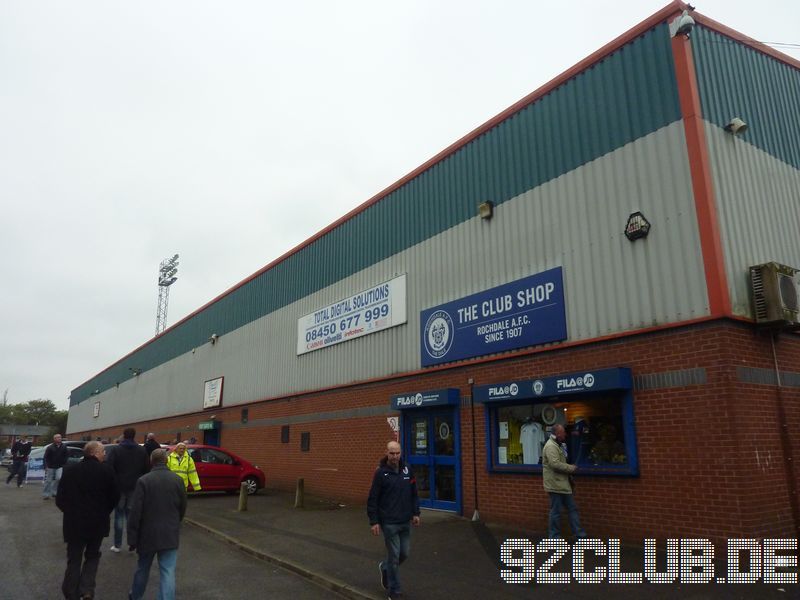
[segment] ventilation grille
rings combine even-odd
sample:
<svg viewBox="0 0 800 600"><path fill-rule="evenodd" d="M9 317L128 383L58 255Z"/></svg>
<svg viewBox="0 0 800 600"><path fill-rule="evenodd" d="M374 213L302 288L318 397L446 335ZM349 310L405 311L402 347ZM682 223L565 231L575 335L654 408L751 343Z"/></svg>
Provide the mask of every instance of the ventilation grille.
<svg viewBox="0 0 800 600"><path fill-rule="evenodd" d="M751 281L755 318L757 322L762 322L767 320L767 301L764 294L764 280L761 266L756 267L751 267Z"/></svg>

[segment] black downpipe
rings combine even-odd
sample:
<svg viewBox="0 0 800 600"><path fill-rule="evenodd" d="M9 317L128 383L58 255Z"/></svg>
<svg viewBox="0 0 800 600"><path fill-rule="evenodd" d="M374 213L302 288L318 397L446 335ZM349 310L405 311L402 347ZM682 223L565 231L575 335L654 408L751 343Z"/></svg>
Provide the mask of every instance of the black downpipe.
<svg viewBox="0 0 800 600"><path fill-rule="evenodd" d="M478 501L477 464L476 441L475 418L474 393L474 380L470 378L469 382L470 392L471 419L472 433L473 474L474 508L473 521L477 521L480 520L478 509L479 507Z"/></svg>
<svg viewBox="0 0 800 600"><path fill-rule="evenodd" d="M790 507L794 523L795 537L800 539L800 507L798 503L797 477L795 471L792 448L783 399L781 378L775 345L776 332L771 337L772 350L777 386L776 406L781 444L784 457L784 465L787 481L789 496Z"/></svg>

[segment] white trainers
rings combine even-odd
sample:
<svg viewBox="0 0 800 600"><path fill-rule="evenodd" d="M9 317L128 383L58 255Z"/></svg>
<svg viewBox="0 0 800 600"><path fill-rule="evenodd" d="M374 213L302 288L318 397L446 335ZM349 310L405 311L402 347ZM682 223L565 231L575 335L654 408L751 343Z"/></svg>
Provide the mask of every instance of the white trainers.
<svg viewBox="0 0 800 600"><path fill-rule="evenodd" d="M109 550L116 553L120 553L121 551L122 550L114 545L112 545Z"/></svg>

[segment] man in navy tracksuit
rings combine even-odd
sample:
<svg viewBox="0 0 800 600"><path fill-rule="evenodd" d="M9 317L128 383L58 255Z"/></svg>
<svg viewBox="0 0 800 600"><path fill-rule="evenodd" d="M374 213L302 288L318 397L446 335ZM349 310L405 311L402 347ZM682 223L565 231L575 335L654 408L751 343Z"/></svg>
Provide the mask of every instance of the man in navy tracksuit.
<svg viewBox="0 0 800 600"><path fill-rule="evenodd" d="M113 552L120 553L122 546L122 538L126 522L129 516L136 485L139 478L150 470L149 460L146 450L135 442L136 429L129 427L124 430L122 441L110 452L106 462L114 473L119 493L119 500L115 509L114 524L114 544L109 548Z"/></svg>
<svg viewBox="0 0 800 600"><path fill-rule="evenodd" d="M8 485L16 475L17 478L17 487L20 488L27 473L27 462L32 449L32 442L28 441L26 435L22 433L12 446L11 451L13 461L9 476L7 477L6 484Z"/></svg>
<svg viewBox="0 0 800 600"><path fill-rule="evenodd" d="M399 579L399 565L406 560L410 552L410 524L419 525L420 521L419 503L415 478L412 470L401 458L401 447L397 442L391 441L387 445L387 452L374 474L369 496L367 509L372 533L376 536L383 532L387 553L387 559L379 563L382 586L389 591L389 599L401 598L402 594Z"/></svg>

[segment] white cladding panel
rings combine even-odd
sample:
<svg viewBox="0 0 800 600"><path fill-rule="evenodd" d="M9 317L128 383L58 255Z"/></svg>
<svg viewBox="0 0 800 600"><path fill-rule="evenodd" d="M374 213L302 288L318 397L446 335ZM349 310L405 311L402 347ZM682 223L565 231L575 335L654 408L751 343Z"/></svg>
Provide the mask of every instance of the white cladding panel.
<svg viewBox="0 0 800 600"><path fill-rule="evenodd" d="M91 400L70 409L70 428L74 431L198 411L202 408L204 380L225 375L223 407L381 377L420 369L419 311L557 266L563 266L569 341L583 340L634 329L695 318L708 314L708 303L682 122L676 122L496 207L493 220L474 218L224 336L125 383L94 398L115 408L101 411L100 419L91 419ZM308 313L406 272L408 323L304 355L296 356L297 319ZM639 209L653 225L649 237L632 243L622 234L629 214Z"/></svg>
<svg viewBox="0 0 800 600"><path fill-rule="evenodd" d="M705 127L709 148L725 262L733 313L753 318L749 287L749 266L774 261L800 269L800 171L745 141L707 122Z"/></svg>

